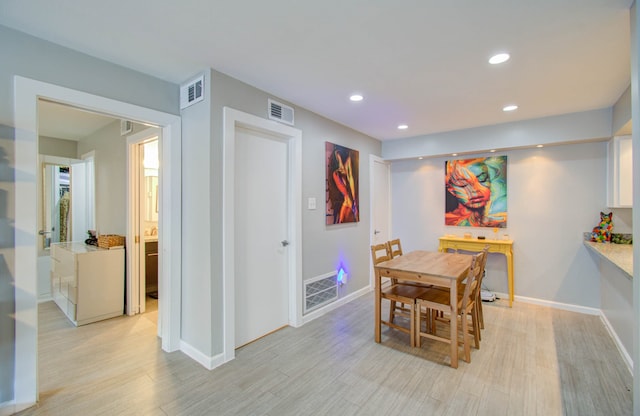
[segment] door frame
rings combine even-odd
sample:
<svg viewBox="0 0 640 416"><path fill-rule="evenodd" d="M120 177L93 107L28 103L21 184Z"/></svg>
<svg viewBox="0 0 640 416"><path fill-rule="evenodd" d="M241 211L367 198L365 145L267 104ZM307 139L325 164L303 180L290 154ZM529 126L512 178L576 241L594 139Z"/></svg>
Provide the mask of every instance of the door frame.
<svg viewBox="0 0 640 416"><path fill-rule="evenodd" d="M163 286L166 300L159 306L159 314L162 318L162 349L169 352L180 348L181 274L181 117L175 115L19 76L14 76L15 175L15 269L15 343L14 410L19 411L36 403L38 398L37 340L38 336L37 279L36 261L37 253L37 230L36 221L37 207L36 180L38 161L38 99L44 98L77 107L161 127L164 137L161 161L167 179L163 184L159 223L163 224L163 244L162 263L159 267L159 284Z"/></svg>
<svg viewBox="0 0 640 416"><path fill-rule="evenodd" d="M126 186L127 190L126 195L127 218L126 227L126 241L136 241L134 251L130 243L127 253L126 299L127 303L125 313L129 316L145 312L145 302L146 292L141 290L141 283L144 279L146 287L146 278L143 272L145 261L145 243L142 222L142 192L144 176L142 171L143 167L141 147L152 137L158 138L158 146L162 146L161 132L156 128L148 128L137 133L127 136L126 141L126 165L127 173ZM159 168L159 178L163 169ZM131 309L134 304L137 308ZM161 188L162 183L158 182ZM137 279L133 278L137 275Z"/></svg>
<svg viewBox="0 0 640 416"><path fill-rule="evenodd" d="M392 236L391 227L391 215L392 217L391 208L391 171L390 173L391 163L380 157L375 155L370 155L369 160L370 194L370 205L371 209L370 222L370 245L374 245L374 234L375 230L374 217L374 209L376 192L378 188L378 184L375 183L375 176L374 172L376 163L384 165L387 167L388 185L387 193L390 197L387 199L388 207L387 211L388 213L388 218L386 219L389 236ZM372 262L370 262L369 284L371 289L374 289L374 271Z"/></svg>
<svg viewBox="0 0 640 416"><path fill-rule="evenodd" d="M235 195L234 191L235 179L234 169L235 153L235 128L239 126L281 137L287 141L288 153L288 212L290 212L288 228L290 234L288 239L290 251L288 269L288 288L289 310L288 317L290 326L297 327L302 324L302 234L301 230L302 204L302 167L301 163L302 141L302 131L298 129L270 120L265 119L224 106L223 113L223 177L223 222L223 294L222 298L224 315L223 330L223 361L227 362L235 358L235 294L234 279L235 257L234 248L235 238L234 215Z"/></svg>

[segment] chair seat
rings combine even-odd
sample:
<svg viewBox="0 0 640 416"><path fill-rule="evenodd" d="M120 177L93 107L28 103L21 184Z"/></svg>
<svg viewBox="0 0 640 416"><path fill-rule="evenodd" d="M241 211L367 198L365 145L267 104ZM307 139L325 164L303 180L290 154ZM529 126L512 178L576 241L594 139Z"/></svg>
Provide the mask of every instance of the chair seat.
<svg viewBox="0 0 640 416"><path fill-rule="evenodd" d="M418 301L427 302L431 303L445 306L449 306L450 296L450 291L444 288L435 288L435 287L426 290L416 298ZM458 308L462 307L462 302L464 294L459 291L457 295L458 299Z"/></svg>
<svg viewBox="0 0 640 416"><path fill-rule="evenodd" d="M383 289L381 294L384 298L391 299L401 302L411 304L415 303L415 299L420 296L429 289L425 287L416 286L412 285L408 285L400 283L396 283L387 288Z"/></svg>

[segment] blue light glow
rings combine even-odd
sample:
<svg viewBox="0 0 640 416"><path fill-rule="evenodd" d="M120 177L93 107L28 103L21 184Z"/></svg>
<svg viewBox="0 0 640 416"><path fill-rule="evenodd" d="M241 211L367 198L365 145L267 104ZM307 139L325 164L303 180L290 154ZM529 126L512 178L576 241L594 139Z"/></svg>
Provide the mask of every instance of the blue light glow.
<svg viewBox="0 0 640 416"><path fill-rule="evenodd" d="M346 275L346 274L345 270L341 267L337 275L337 282L343 284L341 283L345 283L344 279Z"/></svg>

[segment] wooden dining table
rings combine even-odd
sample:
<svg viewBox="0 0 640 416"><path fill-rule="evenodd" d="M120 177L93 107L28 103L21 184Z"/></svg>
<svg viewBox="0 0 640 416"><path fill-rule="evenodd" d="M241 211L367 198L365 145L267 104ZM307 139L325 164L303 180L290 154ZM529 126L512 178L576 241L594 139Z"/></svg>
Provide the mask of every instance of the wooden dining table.
<svg viewBox="0 0 640 416"><path fill-rule="evenodd" d="M381 300L382 277L397 279L400 281L419 282L449 289L450 295L451 317L457 317L458 311L458 285L466 278L473 256L468 254L422 251L413 251L375 265L375 342L381 343ZM458 368L458 319L450 319L451 343L451 367Z"/></svg>

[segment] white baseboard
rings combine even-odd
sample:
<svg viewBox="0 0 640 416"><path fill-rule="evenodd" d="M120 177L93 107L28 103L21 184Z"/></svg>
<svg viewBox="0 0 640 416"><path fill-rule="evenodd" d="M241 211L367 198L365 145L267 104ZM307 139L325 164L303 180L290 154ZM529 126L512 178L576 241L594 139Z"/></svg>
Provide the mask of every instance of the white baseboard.
<svg viewBox="0 0 640 416"><path fill-rule="evenodd" d="M602 314L601 312L600 317L604 325L607 329L610 335L614 341L627 366L627 367L633 377L633 361L625 348L613 327L603 312Z"/></svg>
<svg viewBox="0 0 640 416"><path fill-rule="evenodd" d="M225 363L224 356L222 353L215 356L208 356L203 353L186 342L182 340L180 342L180 350L189 357L200 364L207 369L210 370L220 366ZM302 322L303 325L355 299L370 292L372 288L366 287L355 292L317 310L303 317Z"/></svg>
<svg viewBox="0 0 640 416"><path fill-rule="evenodd" d="M633 374L633 361L621 341L616 332L602 311L602 310L595 308L563 303L520 296L514 296L514 301L520 301L524 303L534 304L562 310L564 310L591 315L599 316L617 347L629 371ZM508 299L508 294L493 292L501 299Z"/></svg>
<svg viewBox="0 0 640 416"><path fill-rule="evenodd" d="M189 344L182 340L180 342L180 350L185 354L200 364L207 369L211 370L223 364L224 364L224 359L223 354L219 354L215 356L208 356L204 354Z"/></svg>
<svg viewBox="0 0 640 416"><path fill-rule="evenodd" d="M361 289L335 301L315 311L311 312L306 315L302 316L302 323L303 325L313 320L318 318L335 309L354 300L355 299L368 293L373 289L367 286Z"/></svg>
<svg viewBox="0 0 640 416"><path fill-rule="evenodd" d="M519 301L526 303L549 307L556 309L564 310L586 314L591 315L601 316L601 310L596 308L589 307L546 300L521 296L514 296L514 302ZM508 294L502 293L494 292L498 298L503 299L508 301Z"/></svg>

